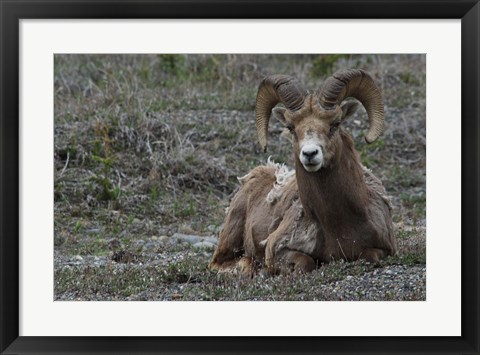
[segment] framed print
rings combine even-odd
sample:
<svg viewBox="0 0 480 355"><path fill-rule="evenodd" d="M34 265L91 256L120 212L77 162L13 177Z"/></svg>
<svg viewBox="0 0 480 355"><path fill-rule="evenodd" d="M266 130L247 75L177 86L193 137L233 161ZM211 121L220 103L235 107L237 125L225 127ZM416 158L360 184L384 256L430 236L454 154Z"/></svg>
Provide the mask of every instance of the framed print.
<svg viewBox="0 0 480 355"><path fill-rule="evenodd" d="M477 1L393 1L229 2L39 1L3 1L0 8L2 20L1 161L1 352L7 354L40 353L360 353L478 353L478 170L479 24L480 6Z"/></svg>

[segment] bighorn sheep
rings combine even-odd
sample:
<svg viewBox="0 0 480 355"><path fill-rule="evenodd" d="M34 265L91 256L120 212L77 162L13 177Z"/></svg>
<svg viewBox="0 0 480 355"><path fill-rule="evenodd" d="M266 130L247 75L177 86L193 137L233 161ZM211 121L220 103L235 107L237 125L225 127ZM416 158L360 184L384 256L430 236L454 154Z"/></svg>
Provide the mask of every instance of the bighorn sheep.
<svg viewBox="0 0 480 355"><path fill-rule="evenodd" d="M295 78L282 75L267 76L259 86L256 102L256 127L260 145L266 150L268 125L271 114L284 123L293 135L293 148L295 160L295 173L289 172L286 167L269 161L267 165L257 167L241 179L242 186L233 199L227 213L217 248L209 265L211 269L226 270L238 267L245 272L252 272L256 264L265 265L273 273L295 270L308 273L320 264L336 259L355 260L361 258L373 262L396 252L396 242L394 238L391 215L391 207L382 183L362 165L351 138L340 126L343 121L356 111L359 105L355 100L342 103L348 96L358 99L365 107L369 120L369 129L365 138L367 143L375 141L383 131L384 113L381 92L370 75L362 70L351 69L337 72L326 80L315 93L309 94ZM281 102L285 107L274 107Z"/></svg>

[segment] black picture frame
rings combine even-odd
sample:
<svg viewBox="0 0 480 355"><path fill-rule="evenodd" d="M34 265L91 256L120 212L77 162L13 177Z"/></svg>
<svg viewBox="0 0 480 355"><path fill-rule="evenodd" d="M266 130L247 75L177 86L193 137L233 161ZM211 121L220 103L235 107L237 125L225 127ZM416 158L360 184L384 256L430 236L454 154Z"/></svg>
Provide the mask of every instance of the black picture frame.
<svg viewBox="0 0 480 355"><path fill-rule="evenodd" d="M479 121L480 5L478 0L298 0L232 0L170 0L114 1L62 0L32 0L28 1L0 0L1 43L0 146L0 251L1 255L0 272L0 350L2 354L62 354L183 353L234 353L238 354L269 353L295 354L316 353L320 354L333 353L390 353L400 354L407 353L478 354L480 350L479 330L479 254L478 213L479 191ZM426 19L461 19L461 69L462 161L461 176L462 224L461 249L462 285L461 336L455 337L154 337L19 337L19 81L19 19L61 19L96 18L106 19L191 18L271 18L298 19L317 18ZM384 322L390 322L386 316Z"/></svg>

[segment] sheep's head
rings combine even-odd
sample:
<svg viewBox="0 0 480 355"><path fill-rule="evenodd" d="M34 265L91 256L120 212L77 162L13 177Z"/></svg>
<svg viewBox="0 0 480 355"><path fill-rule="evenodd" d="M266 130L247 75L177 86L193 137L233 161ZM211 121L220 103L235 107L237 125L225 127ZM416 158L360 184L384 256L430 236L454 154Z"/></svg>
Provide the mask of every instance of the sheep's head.
<svg viewBox="0 0 480 355"><path fill-rule="evenodd" d="M365 138L368 144L374 142L382 132L384 119L383 102L380 91L369 74L362 70L352 69L338 72L326 80L314 94L309 94L298 81L290 77L282 75L273 75L264 79L260 85L257 96L256 109L256 125L259 142L266 151L268 124L271 113L288 127L294 137L294 152L307 172L314 172L327 165L336 152L335 146L339 144L338 128L345 119L355 112L358 106L356 102L342 102L348 97L354 97L362 103L368 114L370 126ZM285 108L278 107L274 108L279 103L283 103Z"/></svg>

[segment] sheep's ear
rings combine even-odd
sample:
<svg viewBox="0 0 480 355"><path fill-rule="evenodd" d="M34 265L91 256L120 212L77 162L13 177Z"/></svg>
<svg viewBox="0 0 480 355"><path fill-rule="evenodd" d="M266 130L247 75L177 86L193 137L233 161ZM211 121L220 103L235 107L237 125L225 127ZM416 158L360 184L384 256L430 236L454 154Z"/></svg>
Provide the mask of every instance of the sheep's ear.
<svg viewBox="0 0 480 355"><path fill-rule="evenodd" d="M286 109L282 107L276 107L272 109L272 117L273 117L282 123L282 124L287 125L287 121L285 117L285 115Z"/></svg>
<svg viewBox="0 0 480 355"><path fill-rule="evenodd" d="M355 113L360 106L360 104L356 101L348 101L341 105L342 112L342 116L341 120L342 122L349 117Z"/></svg>

